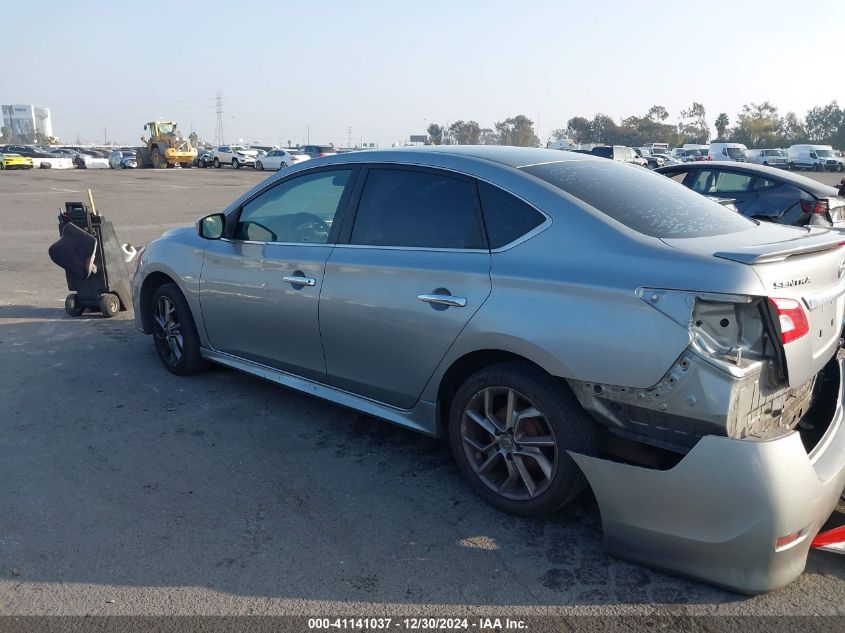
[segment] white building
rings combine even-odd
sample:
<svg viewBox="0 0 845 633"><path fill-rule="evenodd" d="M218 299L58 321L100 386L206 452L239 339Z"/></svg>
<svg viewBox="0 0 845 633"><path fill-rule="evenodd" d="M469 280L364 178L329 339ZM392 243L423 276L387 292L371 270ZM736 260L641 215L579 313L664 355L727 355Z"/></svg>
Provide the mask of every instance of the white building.
<svg viewBox="0 0 845 633"><path fill-rule="evenodd" d="M49 109L31 105L2 105L3 126L11 129L17 142L33 142L36 132L45 137L53 137L53 131L51 117Z"/></svg>

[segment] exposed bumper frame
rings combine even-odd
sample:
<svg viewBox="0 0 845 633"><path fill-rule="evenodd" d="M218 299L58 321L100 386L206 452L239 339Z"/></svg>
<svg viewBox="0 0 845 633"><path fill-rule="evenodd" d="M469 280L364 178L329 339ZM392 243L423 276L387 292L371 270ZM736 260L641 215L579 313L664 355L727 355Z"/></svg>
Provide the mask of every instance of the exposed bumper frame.
<svg viewBox="0 0 845 633"><path fill-rule="evenodd" d="M668 470L654 470L570 453L586 476L597 498L602 518L606 549L617 557L682 574L745 593L763 593L785 585L802 573L812 540L833 511L845 485L845 424L843 411L845 360L831 361L838 370L838 393L828 430L808 456L797 431L769 442L704 436L676 466ZM777 538L800 532L795 540L776 550Z"/></svg>

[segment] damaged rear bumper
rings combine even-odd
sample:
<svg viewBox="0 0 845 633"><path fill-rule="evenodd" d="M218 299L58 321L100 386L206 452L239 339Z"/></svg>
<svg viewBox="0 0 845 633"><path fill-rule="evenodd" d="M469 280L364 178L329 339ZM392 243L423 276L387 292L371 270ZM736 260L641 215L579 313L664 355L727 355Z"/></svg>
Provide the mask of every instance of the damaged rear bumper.
<svg viewBox="0 0 845 633"><path fill-rule="evenodd" d="M843 417L843 360L834 360L829 364L828 378L838 383L838 392L825 413L830 421L825 433L808 454L797 431L775 440L759 441L705 435L676 466L668 470L654 470L571 453L589 481L599 504L607 550L615 556L714 583L744 593L762 593L788 584L803 571L812 540L833 511L845 485L845 424ZM795 539L778 547L777 540L797 533Z"/></svg>

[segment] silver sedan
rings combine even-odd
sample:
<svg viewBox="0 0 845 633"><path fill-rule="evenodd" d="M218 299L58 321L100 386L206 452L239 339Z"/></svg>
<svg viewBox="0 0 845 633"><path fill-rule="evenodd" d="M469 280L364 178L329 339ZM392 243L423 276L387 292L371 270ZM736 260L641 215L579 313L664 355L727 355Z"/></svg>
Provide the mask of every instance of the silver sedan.
<svg viewBox="0 0 845 633"><path fill-rule="evenodd" d="M841 236L826 229L789 227L751 221L661 175L581 154L507 147L438 147L342 154L289 167L191 228L173 230L150 244L142 255L133 284L137 327L152 337L164 367L179 376L197 372L213 361L449 441L459 469L478 493L505 512L538 517L563 507L589 485L600 505L607 548L616 555L747 592L765 592L790 582L803 569L811 540L834 509L845 485L845 434L842 367L836 357L845 306Z"/></svg>

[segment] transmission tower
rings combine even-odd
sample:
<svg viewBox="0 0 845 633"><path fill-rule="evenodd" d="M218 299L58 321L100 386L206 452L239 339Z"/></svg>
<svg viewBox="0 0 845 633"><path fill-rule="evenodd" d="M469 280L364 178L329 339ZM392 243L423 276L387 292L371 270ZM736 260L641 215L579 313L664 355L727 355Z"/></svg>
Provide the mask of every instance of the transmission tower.
<svg viewBox="0 0 845 633"><path fill-rule="evenodd" d="M223 98L222 91L218 91L215 98L216 104L216 113L217 117L216 122L216 126L214 140L215 145L225 145L223 118Z"/></svg>

